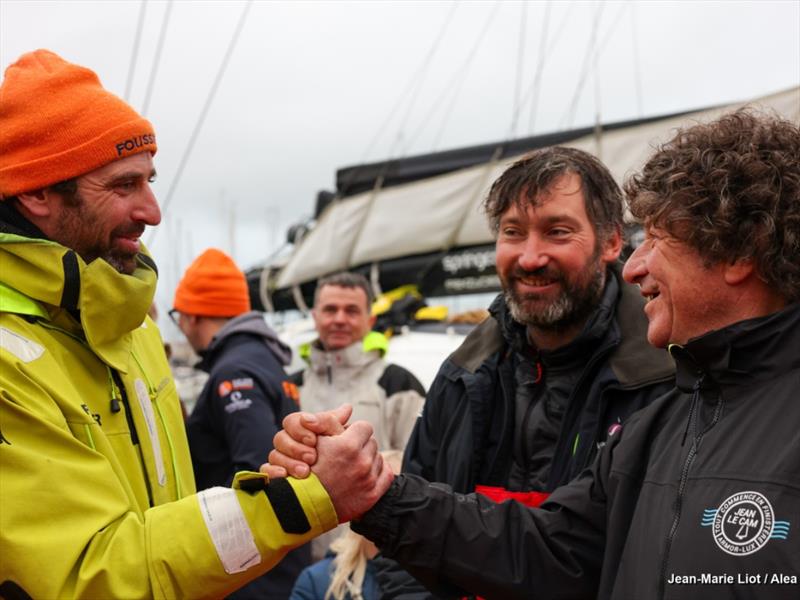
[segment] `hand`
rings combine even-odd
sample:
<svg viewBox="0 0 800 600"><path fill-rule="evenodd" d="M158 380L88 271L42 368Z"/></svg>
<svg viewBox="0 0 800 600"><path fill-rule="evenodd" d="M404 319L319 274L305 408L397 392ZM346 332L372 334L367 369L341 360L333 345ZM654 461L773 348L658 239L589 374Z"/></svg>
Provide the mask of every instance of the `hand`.
<svg viewBox="0 0 800 600"><path fill-rule="evenodd" d="M289 473L298 478L306 478L310 472L309 467L317 461L317 446L318 435L334 435L344 431L344 425L352 414L352 407L347 403L336 409L315 414L307 413L292 413L282 420L284 429L275 434L273 441L274 449L270 452L268 464L262 465L260 471L272 477L285 477Z"/></svg>
<svg viewBox="0 0 800 600"><path fill-rule="evenodd" d="M320 480L327 491L334 505L340 524L359 517L373 506L387 490L394 477L392 471L382 458L370 424L363 421L356 421L339 435L317 437L318 460L310 469Z"/></svg>

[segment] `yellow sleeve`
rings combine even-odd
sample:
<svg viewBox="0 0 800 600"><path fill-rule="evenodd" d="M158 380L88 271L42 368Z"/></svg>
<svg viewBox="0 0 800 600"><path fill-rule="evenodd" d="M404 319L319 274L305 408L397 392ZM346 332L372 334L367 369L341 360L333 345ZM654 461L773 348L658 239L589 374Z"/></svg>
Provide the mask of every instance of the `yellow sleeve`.
<svg viewBox="0 0 800 600"><path fill-rule="evenodd" d="M338 520L331 502L319 480L314 475L304 480L288 479L268 482L265 476L252 473L239 473L232 488L212 488L176 502L149 510L146 514L146 544L155 596L165 598L223 596L270 569L291 549L336 526ZM263 482L263 488L248 492L239 487L243 477L257 478ZM268 493L274 486L283 488L278 495Z"/></svg>
<svg viewBox="0 0 800 600"><path fill-rule="evenodd" d="M335 526L338 518L326 493L317 478L264 485L261 477L261 490L215 488L152 508L139 505L130 482L142 477L141 464L125 460L116 449L121 445L104 434L104 429L80 408L81 398L74 390L64 391L70 384L61 369L49 364L49 378L25 370L32 367L1 360L0 371L0 580L8 591L19 588L32 598L182 598L221 597L275 565L290 549ZM64 397L76 398L75 413L65 413ZM275 507L265 490L280 488ZM296 524L304 519L308 526L301 532ZM285 530L282 523L293 523L293 533Z"/></svg>

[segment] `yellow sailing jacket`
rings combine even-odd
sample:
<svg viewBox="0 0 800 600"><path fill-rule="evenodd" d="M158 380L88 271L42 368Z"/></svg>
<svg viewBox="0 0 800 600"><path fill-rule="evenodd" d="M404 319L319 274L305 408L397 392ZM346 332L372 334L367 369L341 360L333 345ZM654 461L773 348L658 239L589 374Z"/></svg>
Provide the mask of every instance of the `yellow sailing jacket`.
<svg viewBox="0 0 800 600"><path fill-rule="evenodd" d="M75 253L51 241L4 233L0 235L0 597L67 598L188 598L221 597L275 565L288 550L337 525L332 502L317 479L267 481L260 475L239 473L232 488L214 488L196 494L179 401L156 325L146 315L156 287L156 267L144 252L133 275L121 275L102 259L87 264Z"/></svg>

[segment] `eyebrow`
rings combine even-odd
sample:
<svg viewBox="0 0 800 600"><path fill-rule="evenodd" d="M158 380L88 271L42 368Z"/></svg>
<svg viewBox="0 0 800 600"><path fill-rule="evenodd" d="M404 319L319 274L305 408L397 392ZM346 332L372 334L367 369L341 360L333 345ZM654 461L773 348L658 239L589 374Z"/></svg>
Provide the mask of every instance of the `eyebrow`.
<svg viewBox="0 0 800 600"><path fill-rule="evenodd" d="M565 223L573 225L580 225L579 220L569 214L560 214L543 217L543 220L547 226L557 223ZM500 225L518 224L529 219L524 219L518 216L510 216L508 217L504 217L500 219Z"/></svg>
<svg viewBox="0 0 800 600"><path fill-rule="evenodd" d="M558 214L545 217L545 221L549 224L558 223L568 223L576 225L579 224L579 220L570 215L564 214Z"/></svg>
<svg viewBox="0 0 800 600"><path fill-rule="evenodd" d="M139 171L130 171L113 175L107 182L109 184L113 184L122 181L126 180L135 179L142 177L142 173ZM147 176L147 179L154 178L157 174L156 170L154 167Z"/></svg>

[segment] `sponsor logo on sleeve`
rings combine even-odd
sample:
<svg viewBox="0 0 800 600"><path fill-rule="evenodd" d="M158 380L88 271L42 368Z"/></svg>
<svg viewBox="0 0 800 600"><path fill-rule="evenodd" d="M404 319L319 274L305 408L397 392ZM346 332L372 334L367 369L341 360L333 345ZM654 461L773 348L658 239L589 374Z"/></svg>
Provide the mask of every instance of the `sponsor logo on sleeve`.
<svg viewBox="0 0 800 600"><path fill-rule="evenodd" d="M286 396L299 405L300 396L299 391L297 385L290 381L284 380L282 384L283 391Z"/></svg>
<svg viewBox="0 0 800 600"><path fill-rule="evenodd" d="M218 387L218 395L222 398L226 397L234 391L249 390L254 388L253 378L236 378L231 380L226 380L220 383Z"/></svg>
<svg viewBox="0 0 800 600"><path fill-rule="evenodd" d="M229 414L250 408L252 404L252 399L242 397L242 391L236 390L230 393L230 397L228 403L224 406L225 411Z"/></svg>

